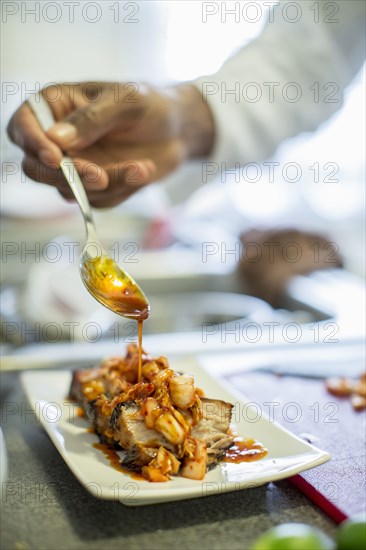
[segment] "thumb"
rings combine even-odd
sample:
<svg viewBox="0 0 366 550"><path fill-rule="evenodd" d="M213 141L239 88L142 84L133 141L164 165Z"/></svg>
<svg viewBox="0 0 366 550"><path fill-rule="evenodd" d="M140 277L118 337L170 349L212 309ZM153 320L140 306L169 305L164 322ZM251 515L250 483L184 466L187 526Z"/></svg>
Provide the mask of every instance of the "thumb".
<svg viewBox="0 0 366 550"><path fill-rule="evenodd" d="M123 104L113 102L113 94L104 94L97 103L77 108L64 119L56 123L53 127L48 130L47 134L49 138L65 151L75 151L83 149L91 145L112 129L118 121Z"/></svg>

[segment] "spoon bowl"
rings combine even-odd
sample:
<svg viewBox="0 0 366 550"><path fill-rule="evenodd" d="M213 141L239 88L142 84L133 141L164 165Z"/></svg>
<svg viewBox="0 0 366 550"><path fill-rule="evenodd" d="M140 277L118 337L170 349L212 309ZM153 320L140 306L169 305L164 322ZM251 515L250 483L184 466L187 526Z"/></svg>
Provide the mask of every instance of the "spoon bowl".
<svg viewBox="0 0 366 550"><path fill-rule="evenodd" d="M132 277L123 270L104 252L100 256L91 257L86 249L81 257L80 268L81 278L85 286L91 295L104 306L116 313L122 316L138 320L144 320L148 317L150 308L148 300L142 290Z"/></svg>

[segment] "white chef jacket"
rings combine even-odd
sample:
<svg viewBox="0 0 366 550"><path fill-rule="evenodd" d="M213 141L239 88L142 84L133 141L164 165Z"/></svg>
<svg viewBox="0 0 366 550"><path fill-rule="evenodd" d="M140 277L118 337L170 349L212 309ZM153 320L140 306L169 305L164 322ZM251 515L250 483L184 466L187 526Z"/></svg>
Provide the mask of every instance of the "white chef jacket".
<svg viewBox="0 0 366 550"><path fill-rule="evenodd" d="M210 107L215 121L216 137L211 159L217 162L224 162L226 167L251 162L258 162L270 157L284 140L305 131L313 131L341 107L345 89L362 65L365 54L365 0L343 0L335 2L322 2L306 1L296 2L280 1L277 6L270 9L267 23L261 35L230 58L216 74L197 79L193 83L200 91Z"/></svg>

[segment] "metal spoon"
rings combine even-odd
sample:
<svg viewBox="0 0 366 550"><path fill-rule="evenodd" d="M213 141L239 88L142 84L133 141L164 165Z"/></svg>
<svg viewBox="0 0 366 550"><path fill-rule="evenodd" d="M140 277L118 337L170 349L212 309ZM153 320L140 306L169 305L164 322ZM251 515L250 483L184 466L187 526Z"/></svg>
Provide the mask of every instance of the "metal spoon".
<svg viewBox="0 0 366 550"><path fill-rule="evenodd" d="M60 164L61 169L77 201L83 215L86 229L87 240L82 253L80 263L80 275L85 286L92 296L107 308L120 315L142 321L148 317L150 306L147 298L140 287L128 273L120 268L114 261L103 249L98 239L90 205L83 185L71 158L64 156ZM30 95L27 101L42 129L46 131L54 125L55 121L53 114L48 104L40 93Z"/></svg>

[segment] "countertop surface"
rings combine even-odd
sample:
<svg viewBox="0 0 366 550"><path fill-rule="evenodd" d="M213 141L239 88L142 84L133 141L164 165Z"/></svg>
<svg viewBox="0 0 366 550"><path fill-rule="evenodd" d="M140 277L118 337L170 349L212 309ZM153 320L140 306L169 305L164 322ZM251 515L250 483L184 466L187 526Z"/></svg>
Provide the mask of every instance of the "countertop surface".
<svg viewBox="0 0 366 550"><path fill-rule="evenodd" d="M1 546L3 550L82 549L104 548L153 549L249 549L254 539L271 526L286 522L304 522L320 528L333 538L337 525L286 480L257 488L192 500L134 508L126 507L117 502L101 501L90 495L79 483L70 471L36 419L27 402L16 373L2 373L1 378L2 426L8 451L9 471L8 480L2 485L1 522Z"/></svg>

